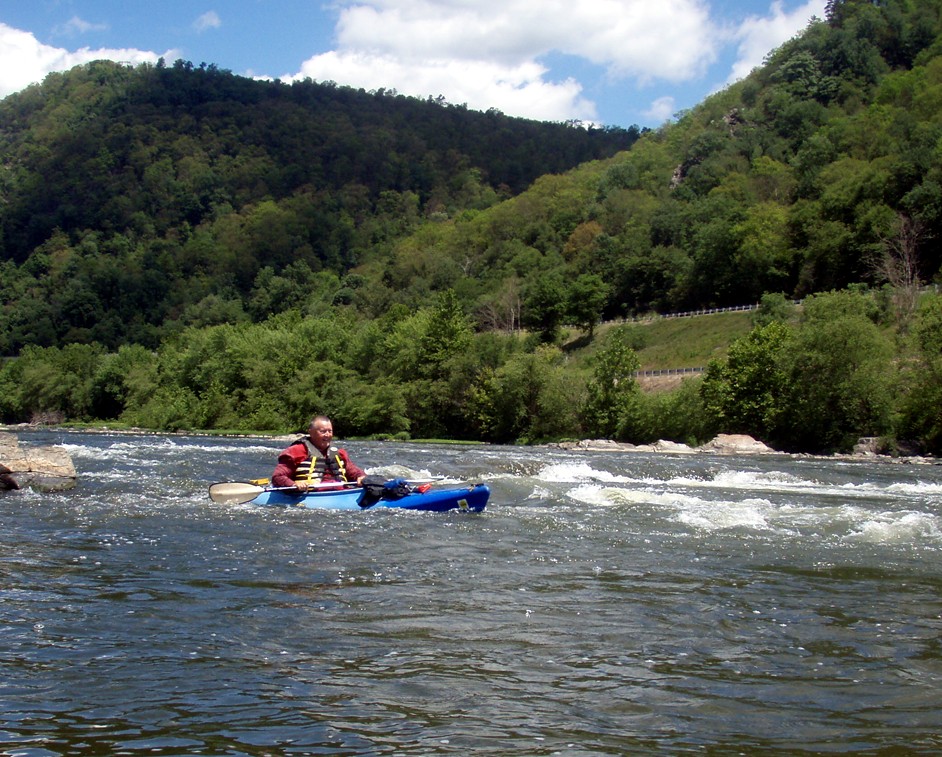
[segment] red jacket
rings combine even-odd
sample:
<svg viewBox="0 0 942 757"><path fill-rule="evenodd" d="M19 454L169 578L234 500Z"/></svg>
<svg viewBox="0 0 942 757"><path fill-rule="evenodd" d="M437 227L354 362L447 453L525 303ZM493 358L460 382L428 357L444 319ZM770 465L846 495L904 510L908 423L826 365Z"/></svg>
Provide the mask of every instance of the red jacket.
<svg viewBox="0 0 942 757"><path fill-rule="evenodd" d="M271 478L271 485L277 487L290 487L295 485L294 477L299 464L310 458L303 442L299 440L288 447L280 453L277 464ZM342 461L347 481L354 482L359 478L367 474L351 461L346 450L338 447L337 452ZM328 469L324 471L323 482L341 481Z"/></svg>

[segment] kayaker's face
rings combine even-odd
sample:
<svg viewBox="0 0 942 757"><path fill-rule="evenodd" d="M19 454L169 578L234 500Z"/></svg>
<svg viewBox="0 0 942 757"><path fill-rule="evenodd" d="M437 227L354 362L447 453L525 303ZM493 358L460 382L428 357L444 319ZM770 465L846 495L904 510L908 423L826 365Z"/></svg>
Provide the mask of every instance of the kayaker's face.
<svg viewBox="0 0 942 757"><path fill-rule="evenodd" d="M330 445L333 433L331 421L318 421L311 425L309 436L315 447L322 451L326 450Z"/></svg>

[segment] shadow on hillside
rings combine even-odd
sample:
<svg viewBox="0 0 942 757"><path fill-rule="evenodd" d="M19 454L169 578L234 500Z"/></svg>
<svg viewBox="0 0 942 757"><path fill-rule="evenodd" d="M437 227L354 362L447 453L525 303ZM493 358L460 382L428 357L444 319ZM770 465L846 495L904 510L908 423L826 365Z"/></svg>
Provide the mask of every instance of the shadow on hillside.
<svg viewBox="0 0 942 757"><path fill-rule="evenodd" d="M583 334L561 345L561 348L564 353L570 353L588 347L592 342L594 338L587 334Z"/></svg>

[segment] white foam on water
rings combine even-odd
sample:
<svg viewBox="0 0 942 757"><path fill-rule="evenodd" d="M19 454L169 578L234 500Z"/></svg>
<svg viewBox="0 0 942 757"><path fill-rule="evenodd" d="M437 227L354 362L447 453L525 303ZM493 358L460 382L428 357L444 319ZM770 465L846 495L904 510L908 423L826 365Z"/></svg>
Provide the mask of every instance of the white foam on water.
<svg viewBox="0 0 942 757"><path fill-rule="evenodd" d="M128 480L129 476L128 472L123 470L112 469L110 470L94 471L90 472L86 471L81 471L80 476L80 480L99 481L124 481Z"/></svg>
<svg viewBox="0 0 942 757"><path fill-rule="evenodd" d="M64 449L74 458L106 461L131 457L144 458L155 452L160 454L175 453L185 454L197 452L210 453L217 456L236 453L243 454L257 453L271 455L276 449L270 446L235 446L212 444L181 443L171 439L143 438L133 441L123 440L101 447L68 443L60 443L55 445Z"/></svg>
<svg viewBox="0 0 942 757"><path fill-rule="evenodd" d="M903 544L942 545L942 518L934 513L915 510L877 512L857 504L825 505L812 496L808 502L796 501L777 503L766 498L753 496L749 487L742 498L712 498L705 491L703 496L697 495L695 489L661 485L657 487L631 487L585 483L578 485L567 492L568 497L582 504L597 507L623 507L642 509L676 523L705 532L743 530L757 533L768 532L784 536L800 535L885 544Z"/></svg>
<svg viewBox="0 0 942 757"><path fill-rule="evenodd" d="M578 463L561 463L549 465L541 470L535 477L539 480L544 482L567 483L596 482L621 483L627 483L634 480L628 477L615 475L608 472L595 469L585 462Z"/></svg>
<svg viewBox="0 0 942 757"><path fill-rule="evenodd" d="M939 516L929 513L906 511L908 512L896 512L868 513L861 517L845 537L846 541L880 544L906 544L921 545L932 544L937 545L942 544L942 523Z"/></svg>
<svg viewBox="0 0 942 757"><path fill-rule="evenodd" d="M388 479L404 478L410 480L436 479L435 483L442 484L452 484L461 482L461 479L445 477L444 479L432 474L428 469L416 469L400 464L388 464L390 465L375 466L365 469L369 475L381 476Z"/></svg>
<svg viewBox="0 0 942 757"><path fill-rule="evenodd" d="M920 481L915 483L908 483L902 482L890 484L886 489L888 491L902 493L908 495L935 495L942 496L942 483L932 483Z"/></svg>
<svg viewBox="0 0 942 757"><path fill-rule="evenodd" d="M600 507L623 507L644 508L674 521L699 530L712 531L735 529L745 529L763 531L776 527L772 522L776 511L775 506L767 500L758 498L748 498L741 500L713 500L674 490L656 490L648 488L628 488L594 485L581 485L568 492L569 497L584 504Z"/></svg>
<svg viewBox="0 0 942 757"><path fill-rule="evenodd" d="M653 509L660 508L673 508L679 505L687 505L697 502L706 502L697 498L677 492L669 492L657 491L646 488L631 488L608 486L604 486L597 484L582 484L568 491L567 496L584 504L599 506L636 506L641 505L648 506Z"/></svg>
<svg viewBox="0 0 942 757"><path fill-rule="evenodd" d="M659 483L670 486L697 487L754 491L807 491L823 489L819 483L801 478L788 473L776 471L762 472L732 470L734 471L722 471L710 477L697 478L689 477L676 477Z"/></svg>
<svg viewBox="0 0 942 757"><path fill-rule="evenodd" d="M675 517L680 522L705 531L744 529L757 531L780 530L772 521L776 514L776 509L767 499L748 499L741 501L700 502L694 507L681 509Z"/></svg>
<svg viewBox="0 0 942 757"><path fill-rule="evenodd" d="M801 496L827 496L854 499L890 496L903 499L915 497L925 497L942 496L942 484L923 482L910 483L899 482L881 486L872 482L829 484L796 476L787 472L775 471L762 472L733 470L720 472L712 476L699 478L682 476L660 481L653 479L644 479L645 484L678 487L713 489L723 489L735 491L774 493L794 493Z"/></svg>
<svg viewBox="0 0 942 757"><path fill-rule="evenodd" d="M108 460L114 459L119 456L109 448L104 448L92 447L85 445L80 445L64 443L54 445L65 449L73 459Z"/></svg>
<svg viewBox="0 0 942 757"><path fill-rule="evenodd" d="M228 453L239 453L243 454L256 452L268 454L280 451L285 444L265 445L239 445L221 444L218 439L212 443L199 443L190 440L182 441L158 438L151 439L146 437L131 443L122 443L114 445L118 449L124 449L132 451L146 449L175 452L210 452L217 455ZM211 439L207 438L207 442Z"/></svg>

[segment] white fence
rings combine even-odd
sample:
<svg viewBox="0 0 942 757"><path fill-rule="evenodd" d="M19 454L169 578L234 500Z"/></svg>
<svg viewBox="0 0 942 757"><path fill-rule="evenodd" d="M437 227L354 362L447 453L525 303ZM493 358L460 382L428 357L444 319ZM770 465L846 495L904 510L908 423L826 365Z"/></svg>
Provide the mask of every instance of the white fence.
<svg viewBox="0 0 942 757"><path fill-rule="evenodd" d="M645 370L641 370L635 371L632 375L635 377L651 377L677 375L694 375L704 373L705 367L691 367L689 368L655 369Z"/></svg>
<svg viewBox="0 0 942 757"><path fill-rule="evenodd" d="M602 322L606 324L627 323L648 322L661 319L690 317L728 312L734 312L753 311L759 308L758 304L733 306L718 308L694 310L674 313L660 314L657 313L634 316L629 318Z"/></svg>

